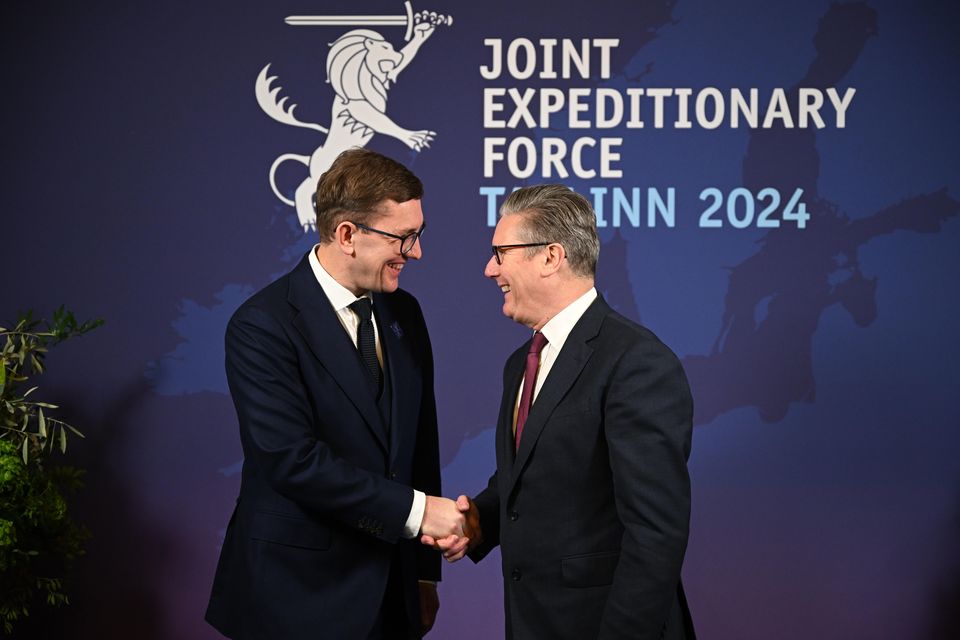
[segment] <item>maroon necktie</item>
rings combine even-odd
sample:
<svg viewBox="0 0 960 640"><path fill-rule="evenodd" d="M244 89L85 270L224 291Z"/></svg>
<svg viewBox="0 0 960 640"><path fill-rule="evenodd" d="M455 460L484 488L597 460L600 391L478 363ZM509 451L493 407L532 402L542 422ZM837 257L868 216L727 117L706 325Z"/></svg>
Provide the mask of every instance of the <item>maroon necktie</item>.
<svg viewBox="0 0 960 640"><path fill-rule="evenodd" d="M515 448L519 449L522 432L533 402L533 397L540 360L540 354L547 341L546 337L540 332L536 332L527 355L523 386L517 414L515 437Z"/></svg>

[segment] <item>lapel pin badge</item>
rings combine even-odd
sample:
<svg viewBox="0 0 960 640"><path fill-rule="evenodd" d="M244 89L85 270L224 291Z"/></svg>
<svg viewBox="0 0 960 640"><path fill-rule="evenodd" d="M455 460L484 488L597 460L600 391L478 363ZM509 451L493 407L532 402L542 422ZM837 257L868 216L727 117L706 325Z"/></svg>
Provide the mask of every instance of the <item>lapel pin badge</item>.
<svg viewBox="0 0 960 640"><path fill-rule="evenodd" d="M403 337L403 332L398 322L394 321L390 326L391 329L395 335L398 339Z"/></svg>

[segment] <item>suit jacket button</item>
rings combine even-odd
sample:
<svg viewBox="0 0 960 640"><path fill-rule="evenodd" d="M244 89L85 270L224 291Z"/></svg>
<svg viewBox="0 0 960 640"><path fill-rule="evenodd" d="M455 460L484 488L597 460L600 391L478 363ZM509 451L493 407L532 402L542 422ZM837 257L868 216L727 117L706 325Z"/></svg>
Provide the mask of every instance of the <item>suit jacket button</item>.
<svg viewBox="0 0 960 640"><path fill-rule="evenodd" d="M391 471L390 474L390 479L394 480L397 478L397 474L395 471Z"/></svg>
<svg viewBox="0 0 960 640"><path fill-rule="evenodd" d="M511 577L513 581L520 581L522 577L522 574L520 570L515 568L511 573Z"/></svg>
<svg viewBox="0 0 960 640"><path fill-rule="evenodd" d="M517 511L514 510L509 512L509 518L511 521L515 521L518 519L519 515Z"/></svg>

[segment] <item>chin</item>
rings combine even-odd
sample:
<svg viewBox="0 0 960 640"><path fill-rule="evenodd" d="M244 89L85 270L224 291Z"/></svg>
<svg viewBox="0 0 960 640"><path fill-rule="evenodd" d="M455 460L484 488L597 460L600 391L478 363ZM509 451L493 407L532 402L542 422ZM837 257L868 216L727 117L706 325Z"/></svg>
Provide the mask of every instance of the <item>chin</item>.
<svg viewBox="0 0 960 640"><path fill-rule="evenodd" d="M513 321L519 324L525 325L526 324L519 316L515 310L504 308L504 315Z"/></svg>

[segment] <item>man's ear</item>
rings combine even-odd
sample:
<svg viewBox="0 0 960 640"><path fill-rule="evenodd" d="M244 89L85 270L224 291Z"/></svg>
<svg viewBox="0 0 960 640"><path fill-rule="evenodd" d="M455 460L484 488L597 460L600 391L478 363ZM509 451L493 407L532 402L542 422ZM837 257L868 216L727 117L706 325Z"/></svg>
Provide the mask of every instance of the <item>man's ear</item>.
<svg viewBox="0 0 960 640"><path fill-rule="evenodd" d="M342 221L336 228L334 234L334 241L340 249L346 255L353 256L355 253L355 237L358 231L353 223L346 221Z"/></svg>
<svg viewBox="0 0 960 640"><path fill-rule="evenodd" d="M542 275L547 276L554 274L559 270L566 256L564 247L558 243L553 243L544 248L542 255L542 260L541 267Z"/></svg>

